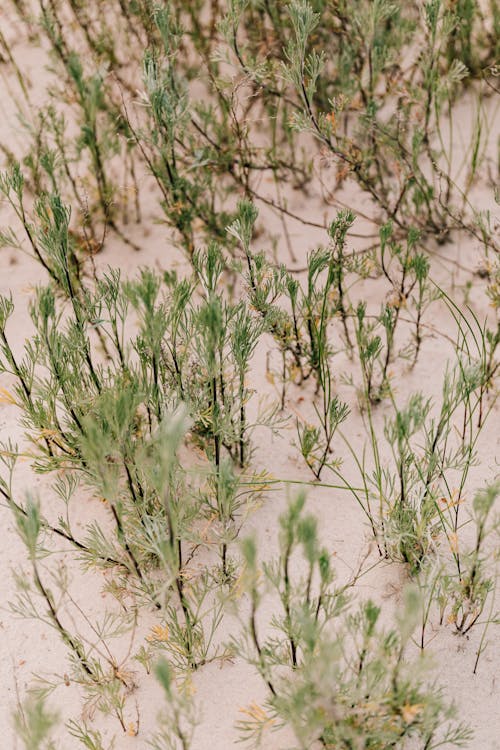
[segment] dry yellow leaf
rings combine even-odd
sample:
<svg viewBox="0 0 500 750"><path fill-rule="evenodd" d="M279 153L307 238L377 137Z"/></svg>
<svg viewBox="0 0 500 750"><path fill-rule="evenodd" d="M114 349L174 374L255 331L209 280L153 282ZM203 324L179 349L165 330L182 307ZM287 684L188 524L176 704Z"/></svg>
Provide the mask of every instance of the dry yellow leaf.
<svg viewBox="0 0 500 750"><path fill-rule="evenodd" d="M167 642L169 638L169 630L167 626L156 625L152 627L150 635L146 636L146 640L149 642L155 642L153 641L162 642Z"/></svg>
<svg viewBox="0 0 500 750"><path fill-rule="evenodd" d="M247 716L251 719L260 724L265 725L271 725L275 723L275 720L267 715L263 708L253 701L248 707L240 708L239 711Z"/></svg>
<svg viewBox="0 0 500 750"><path fill-rule="evenodd" d="M266 374L266 380L273 385L274 385L275 379L273 373L269 371L267 371Z"/></svg>
<svg viewBox="0 0 500 750"><path fill-rule="evenodd" d="M403 719L406 724L411 724L421 712L423 708L423 704L417 704L411 705L406 703L401 710L401 714Z"/></svg>
<svg viewBox="0 0 500 750"><path fill-rule="evenodd" d="M448 535L448 538L450 549L454 554L458 553L458 535L453 532Z"/></svg>
<svg viewBox="0 0 500 750"><path fill-rule="evenodd" d="M130 722L127 727L127 736L131 737L135 737L137 734L137 728L134 722Z"/></svg>
<svg viewBox="0 0 500 750"><path fill-rule="evenodd" d="M0 403L6 403L14 405L17 405L17 403L14 396L6 389L2 387L0 387Z"/></svg>

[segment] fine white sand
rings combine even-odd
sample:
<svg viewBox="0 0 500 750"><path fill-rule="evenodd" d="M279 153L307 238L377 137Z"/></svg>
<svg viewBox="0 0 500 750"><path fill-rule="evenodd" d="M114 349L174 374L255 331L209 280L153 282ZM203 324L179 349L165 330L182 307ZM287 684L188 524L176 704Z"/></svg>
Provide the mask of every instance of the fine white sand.
<svg viewBox="0 0 500 750"><path fill-rule="evenodd" d="M38 675L59 683L50 698L50 705L60 711L62 720L84 718L101 732L106 746L122 750L146 750L163 698L154 678L128 656L137 651L156 621L153 612L141 610L131 649L130 634L113 642L113 649L125 669L135 674L125 710L126 718L137 736L125 736L116 721L82 705L78 686L59 684L67 669L67 651L55 632L38 622L16 619L7 608L17 592L13 575L30 575L25 550L17 536L11 511L2 505L0 511L3 544L0 549L1 592L0 637L0 748L22 747L13 734L11 715ZM432 624L428 652L448 697L456 702L460 716L475 730L470 750L500 749L500 630L492 623L487 633L488 644L475 675L472 671L484 628L480 624L465 638L454 635L451 626ZM208 664L192 677L200 718L192 750L235 748L238 738L235 723L241 716L239 709L253 702L262 703L267 694L256 672L237 656L230 662ZM332 553L340 580L346 580L371 548L367 564L378 562L366 522L353 497L345 491L313 485L308 488L308 509L318 517L322 540ZM143 224L126 229L142 249L139 254L111 235L96 261L99 269L118 265L125 276L133 275L140 266L149 265L162 269L187 267L168 229L155 221L160 215L157 195L149 190L147 176L142 179ZM418 389L439 402L443 373L453 354L454 321L444 305L435 303L425 321L425 339L417 366L411 371L402 359L391 368L396 397L402 404L408 394ZM467 282L472 282L468 303L480 321L493 314L484 292L486 282L475 273L484 259L477 242L459 234L444 246L428 242L433 278L446 289L458 305L464 302ZM312 419L313 385L290 388L287 412L293 417L278 437L261 428L254 435L254 466L280 478L310 481L312 477L295 447L295 417ZM22 355L23 342L32 330L28 309L35 285L47 282L42 268L28 255L8 247L0 248L0 294L12 296L16 308L8 330L17 355ZM259 228L263 230L254 244L256 250L269 248L271 236L278 236L279 258L293 268L302 268L308 252L326 239L326 234L287 218L286 222L296 259L293 263L285 241L282 220L266 206L260 206ZM408 574L403 565L381 562L357 583L352 596L382 602L387 622L398 608ZM102 591L103 574L81 574L69 548L54 540L48 546L58 551L57 560L70 571L72 595L96 620L112 602ZM277 546L278 520L291 491L280 489L267 493L246 521L241 534L255 532L264 556L270 557ZM479 440L477 465L469 473L465 495L464 520L475 491L493 479L497 472L499 408L495 407ZM353 388L344 384L342 375L352 373L358 379L356 366L341 354L333 360L339 394L352 406L347 432L359 455L367 437ZM58 509L50 489L50 478L34 474L29 458L19 462L15 476L17 497L29 492L40 497L45 513L57 520ZM266 372L269 351L271 365L279 369L271 340L264 339L255 354L250 381L256 392L251 408L256 409L258 397L279 398L278 388ZM16 153L23 153L23 139L16 121L16 105L9 93L8 84L15 90L15 80L4 70L0 86L4 115L0 122L0 139ZM21 41L13 48L24 69L31 71L33 101L42 101L47 74L43 67L44 55L36 46ZM289 191L289 210L318 221L334 217L335 208L322 202L317 179L308 195ZM71 511L76 530L83 534L87 524L97 519L107 524L106 510L98 499L83 495L73 500ZM10 440L27 447L16 406L0 402L0 436ZM367 279L354 292L368 301L370 311L377 312L388 290L382 279ZM368 200L349 184L337 197L368 216L376 215ZM466 99L461 105L460 128L455 134L458 152L470 136L473 114ZM285 732L268 733L263 744L266 750L290 749L295 741ZM480 179L474 190L477 205L493 207L490 189ZM228 613L217 636L222 642L234 632L236 621ZM61 728L57 748L72 750L82 746ZM377 230L368 219L359 218L353 231L368 235ZM354 464L346 454L342 471L356 483ZM383 435L384 404L376 409L376 429ZM362 249L370 240L352 236L348 249ZM0 208L0 224L13 224L13 218L5 206ZM0 387L12 391L13 378L1 373ZM317 168L325 182L330 177L318 154ZM496 149L494 121L489 142L492 159ZM265 601L262 628L272 603ZM401 346L410 332L403 329ZM273 186L269 183L268 194L273 197Z"/></svg>

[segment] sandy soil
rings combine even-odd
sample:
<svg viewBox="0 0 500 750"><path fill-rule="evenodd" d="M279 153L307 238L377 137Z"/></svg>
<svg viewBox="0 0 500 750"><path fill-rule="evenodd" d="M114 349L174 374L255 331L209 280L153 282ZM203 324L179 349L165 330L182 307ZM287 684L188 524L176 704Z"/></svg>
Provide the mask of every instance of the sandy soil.
<svg viewBox="0 0 500 750"><path fill-rule="evenodd" d="M28 570L24 547L17 537L10 509L0 506L3 543L0 549L1 592L0 635L0 746L7 749L21 747L13 735L11 715L37 675L65 674L68 654L56 633L39 623L16 619L7 608L17 592L14 577ZM471 724L475 734L469 750L493 750L500 747L500 634L493 624L487 633L488 646L480 660L477 675L472 672L483 628L475 628L467 638L454 636L450 627L434 625L428 652L437 669L438 680L457 705L460 716ZM200 717L192 750L235 748L239 736L234 726L242 706L265 700L263 685L253 670L237 656L232 663L213 663L202 668L192 679ZM371 546L369 529L356 502L346 491L312 485L308 489L308 509L318 517L323 541L334 556L340 580L346 580ZM183 266L183 259L166 228L153 222L160 215L155 194L149 194L143 202L144 224L131 227L132 238L142 246L140 254L111 237L97 260L99 269L118 264L125 275L133 275L140 266L151 265L161 269ZM442 375L453 351L447 336L454 336L454 323L443 305L437 305L426 321L426 335L418 366L410 373L403 361L394 365L393 380L398 400L404 401L407 393L419 390L439 401ZM463 302L467 280L474 280L469 303L480 320L491 314L484 293L484 282L474 274L482 259L477 243L461 235L446 245L431 247L434 279L443 284L457 302ZM135 729L140 717L138 736L124 736L115 720L89 715L89 726L98 726L110 748L114 737L116 750L146 750L162 697L154 678L135 663L135 687L126 707L127 719ZM0 251L0 294L12 296L16 309L8 329L19 355L32 328L28 309L34 286L46 281L39 265L30 256L4 247ZM296 449L294 419L278 438L263 429L255 433L255 465L277 476L310 482L311 476ZM369 597L382 602L387 620L400 605L407 573L402 565L381 562L356 584L355 597ZM301 268L308 252L325 239L324 234L287 219L287 227L297 257L295 264L290 260L280 219L268 208L262 206L259 223L265 231L255 243L256 248L265 247L271 234L280 236L280 257L292 267ZM255 532L267 555L276 548L279 515L286 506L288 492L282 488L265 495L260 506L249 516L242 533ZM497 474L499 407L495 408L481 437L477 465L471 470L466 489L467 500ZM99 576L82 576L75 567L70 550L58 544L60 562L67 565L73 577L72 593L92 615L102 611L104 601ZM351 404L348 435L358 452L363 448L365 433L352 388L343 384L341 375L353 366L340 354L335 361L339 393ZM44 507L58 515L48 478L35 474L29 460L20 462L15 476L20 495L24 492L40 495ZM4 83L0 82L5 110L0 126L0 139L16 151L23 146L15 116L16 108ZM277 398L276 390L266 375L266 360L272 342L264 340L255 356L250 381L257 394ZM301 194L291 192L289 208L316 220L333 216L334 209L323 204L316 188L306 200ZM54 692L49 702L59 710L63 719L81 717L79 688L62 684ZM43 97L43 54L32 47L17 45L16 53L32 70L33 98ZM77 530L98 517L106 524L106 512L98 500L82 496L71 507ZM25 444L17 408L0 402L0 432L2 439ZM307 419L312 413L312 388L292 388L287 409ZM376 311L386 291L382 280L366 280L358 290ZM139 648L155 622L153 612L142 612L134 638L135 649ZM338 197L369 216L373 208L351 186ZM294 740L284 732L269 733L264 744L267 750L290 749ZM473 117L465 102L462 132L456 133L457 147L468 138ZM228 614L218 635L221 641L230 636L236 624ZM57 747L74 750L81 745L62 731ZM483 206L490 205L491 192L479 183L475 191ZM131 645L127 635L113 645L124 660ZM374 231L369 220L357 220L354 231L364 235ZM355 467L346 455L342 471L356 482ZM348 243L351 249L363 248L368 240L352 237ZM0 387L10 390L13 384L10 376L0 375ZM377 428L382 432L384 410L382 406L376 413ZM0 212L1 225L11 220L5 208ZM492 156L495 148L494 126L489 136ZM374 564L378 559L373 548L368 561ZM264 608L263 626L271 605L269 601Z"/></svg>

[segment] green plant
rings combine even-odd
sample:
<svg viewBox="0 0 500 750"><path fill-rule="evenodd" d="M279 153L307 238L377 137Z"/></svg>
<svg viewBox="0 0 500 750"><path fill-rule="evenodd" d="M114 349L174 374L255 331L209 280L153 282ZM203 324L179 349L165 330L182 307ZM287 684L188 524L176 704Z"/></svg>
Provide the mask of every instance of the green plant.
<svg viewBox="0 0 500 750"><path fill-rule="evenodd" d="M353 612L346 612L346 587L334 587L328 552L318 545L315 518L302 514L304 497L292 502L281 520L280 557L263 565L263 583L259 582L257 552L254 541L246 539L243 548L246 569L245 582L252 608L245 630L245 640L240 644L267 684L269 692L266 709L244 711L251 718L240 720L241 737L258 745L267 731L280 724L291 726L299 747L310 747L312 742L319 742L320 746L350 748L362 743L374 748L403 747L408 739L423 748L439 747L443 742L459 748L470 738L470 733L463 725L454 723L438 688L434 685L429 689L421 672L422 665L405 657L407 645L418 619L419 601L415 589L407 590L404 609L393 629L385 630L379 625L380 608L368 600ZM260 637L255 622L265 587L271 587L278 598L271 621L272 635ZM299 554L305 564L301 572L291 575L290 564L292 554Z"/></svg>
<svg viewBox="0 0 500 750"><path fill-rule="evenodd" d="M23 743L25 750L52 750L55 746L51 738L52 731L58 720L58 715L48 710L43 699L33 699L32 697L27 699L19 706L17 711L14 716L14 722L17 734Z"/></svg>
<svg viewBox="0 0 500 750"><path fill-rule="evenodd" d="M15 577L19 595L10 604L15 615L33 618L62 640L69 656L67 671L35 678L38 697L77 684L85 710L59 730L88 750L121 745L123 735L140 736L158 750L191 747L210 663L246 658L261 675L269 701L243 708L240 734L254 743L271 744L269 730L293 733L297 747L457 747L468 739L424 668L424 656L446 623L475 648L475 672L498 616L495 608L497 520L492 462L482 454L496 405L498 366L498 243L487 191L495 192L495 103L500 12L498 2L266 0L154 1L12 0L0 23L0 73L20 123L14 138L7 137L11 106L0 133L2 221L0 236L0 422L8 432L0 447L0 500L11 511L30 565ZM348 520L348 549L360 548L361 563L348 580L335 576L331 560L338 550L326 547L301 494L278 519L275 511L289 486L313 485L327 539ZM376 580L373 601L356 600L362 575L383 562L390 580L396 563L411 582L401 613L392 624ZM18 713L15 730L30 750L52 750L56 716L34 700ZM143 721L142 704L156 660L165 706L155 725ZM20 278L33 260L40 265L28 306L32 319L19 342ZM237 543L250 522L277 545L259 562L256 543L246 538L240 560ZM43 475L39 494L20 488L32 471ZM10 439L10 417L17 412L25 435ZM239 631L230 606L242 594ZM48 63L32 70L27 50ZM374 544L365 539L359 510Z"/></svg>
<svg viewBox="0 0 500 750"><path fill-rule="evenodd" d="M189 694L189 685L185 685L179 690L175 690L174 676L166 660L160 660L156 667L156 675L165 693L165 708L160 717L160 727L152 741L152 747L156 750L176 750L179 741L182 750L187 750L191 745L192 737L195 725L195 718Z"/></svg>

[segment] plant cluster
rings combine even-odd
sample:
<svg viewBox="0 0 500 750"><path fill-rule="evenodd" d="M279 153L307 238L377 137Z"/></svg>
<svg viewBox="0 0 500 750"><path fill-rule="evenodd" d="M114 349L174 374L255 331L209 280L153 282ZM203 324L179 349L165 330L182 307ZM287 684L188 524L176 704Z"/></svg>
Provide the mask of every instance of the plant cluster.
<svg viewBox="0 0 500 750"><path fill-rule="evenodd" d="M297 0L288 1L10 0L5 29L0 21L0 59L24 135L22 154L1 138L0 194L7 219L0 232L0 251L31 255L41 272L29 305L32 326L20 348L14 327L17 302L9 293L0 296L0 405L17 408L26 437L19 446L7 437L0 444L0 500L10 511L25 549L27 568L15 576L19 595L9 604L13 615L36 620L56 633L68 651L68 670L36 681L32 695L19 703L13 726L27 750L54 750L59 718L46 701L61 686L77 685L85 705L81 718L66 720L65 735L89 750L111 750L98 722L109 716L120 737L143 735L155 750L187 750L195 745L200 714L194 687L197 675L209 662L243 659L261 675L267 701L246 706L236 727L243 740L266 747L287 730L298 748L430 748L466 746L471 736L428 673L425 654L445 626L461 637L477 633L474 672L499 616L495 609L498 551L497 478L475 479L485 428L496 408L499 332L497 219L478 197L480 188L493 198L498 166L491 157L500 18L498 1ZM360 507L359 543L367 530L372 546L348 581L337 575L317 519L304 511L305 493L299 490L278 520L276 548L268 554L246 530L248 516L291 484L335 490L328 516L336 524L335 503ZM407 581L402 611L391 617L381 601L361 599L358 581L382 562L403 564ZM33 105L34 86L13 45L11 24L47 53L45 102ZM441 270L440 251L464 240L474 244L474 269L461 295ZM156 675L166 699L155 727L143 728L136 688L150 674ZM262 453L271 437L293 452L297 477ZM17 489L22 458L44 479L42 496ZM465 108L472 113L472 138L458 156L456 130ZM162 232L153 266L140 261L151 240L152 213ZM433 337L446 353L431 373L439 388L426 387ZM106 595L102 607L79 599L83 576L87 588ZM239 623L231 638L222 635L221 622ZM140 259L135 274L125 270L129 257Z"/></svg>

